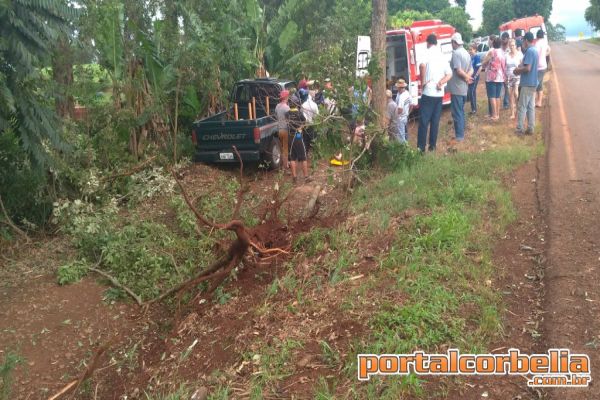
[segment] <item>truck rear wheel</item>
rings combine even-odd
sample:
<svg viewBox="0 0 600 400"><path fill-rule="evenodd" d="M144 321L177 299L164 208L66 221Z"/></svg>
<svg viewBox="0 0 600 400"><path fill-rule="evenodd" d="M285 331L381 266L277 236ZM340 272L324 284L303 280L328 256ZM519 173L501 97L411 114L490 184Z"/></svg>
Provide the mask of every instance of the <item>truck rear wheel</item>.
<svg viewBox="0 0 600 400"><path fill-rule="evenodd" d="M263 160L269 169L276 170L282 167L282 149L280 141L277 137L272 137L269 143L267 150L263 156Z"/></svg>

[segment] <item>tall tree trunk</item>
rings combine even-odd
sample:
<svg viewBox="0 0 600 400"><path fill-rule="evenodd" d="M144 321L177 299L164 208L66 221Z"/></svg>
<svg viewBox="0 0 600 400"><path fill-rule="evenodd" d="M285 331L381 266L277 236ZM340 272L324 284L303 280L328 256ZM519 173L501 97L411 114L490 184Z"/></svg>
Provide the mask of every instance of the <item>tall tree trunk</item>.
<svg viewBox="0 0 600 400"><path fill-rule="evenodd" d="M57 93L55 99L55 105L57 114L61 117L73 116L74 112L74 100L70 93L73 82L73 53L67 35L61 35L56 44L54 55L52 58L52 67L53 77L58 87Z"/></svg>
<svg viewBox="0 0 600 400"><path fill-rule="evenodd" d="M372 21L371 32L372 54L373 59L378 63L378 71L372 78L372 103L373 111L377 114L379 126L383 128L385 124L385 119L386 97L385 93L386 89L386 31L387 9L387 0L372 0Z"/></svg>

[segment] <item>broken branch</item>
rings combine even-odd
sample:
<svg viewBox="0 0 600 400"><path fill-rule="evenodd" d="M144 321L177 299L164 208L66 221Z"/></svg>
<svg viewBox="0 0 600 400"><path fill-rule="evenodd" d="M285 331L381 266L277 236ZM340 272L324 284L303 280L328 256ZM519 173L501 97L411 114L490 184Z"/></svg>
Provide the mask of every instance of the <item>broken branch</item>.
<svg viewBox="0 0 600 400"><path fill-rule="evenodd" d="M130 176L134 174L143 170L156 159L156 156L152 156L146 160L136 166L125 172L113 175L109 177L105 178L102 179L103 182L111 182L111 183L115 180L122 177Z"/></svg>
<svg viewBox="0 0 600 400"><path fill-rule="evenodd" d="M1 222L3 222L6 224L18 234L24 238L25 238L27 242L30 242L30 239L26 233L17 226L14 223L9 216L6 210L1 196L0 197L0 206L2 210L5 220Z"/></svg>
<svg viewBox="0 0 600 400"><path fill-rule="evenodd" d="M88 267L89 270L94 272L108 279L115 286L123 290L128 294L137 302L138 306L142 306L143 303L140 297L127 287L121 284L118 280L107 273L93 267Z"/></svg>

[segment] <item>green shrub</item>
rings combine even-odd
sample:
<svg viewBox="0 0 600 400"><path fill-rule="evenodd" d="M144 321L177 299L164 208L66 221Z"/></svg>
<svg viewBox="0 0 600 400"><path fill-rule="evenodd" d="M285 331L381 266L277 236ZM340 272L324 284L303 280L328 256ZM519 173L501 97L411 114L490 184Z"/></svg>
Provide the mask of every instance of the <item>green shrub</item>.
<svg viewBox="0 0 600 400"><path fill-rule="evenodd" d="M23 151L15 134L9 130L0 133L0 195L8 214L15 223L26 228L34 228L45 225L52 210L52 202L47 189L47 174L39 165L33 163L27 154Z"/></svg>
<svg viewBox="0 0 600 400"><path fill-rule="evenodd" d="M12 374L17 365L21 363L23 360L19 355L11 351L5 354L4 360L0 364L0 400L8 400L12 399L11 395L12 383Z"/></svg>
<svg viewBox="0 0 600 400"><path fill-rule="evenodd" d="M400 143L397 141L376 140L373 144L375 165L382 169L382 170L391 172L414 165L420 158L419 152L407 144Z"/></svg>
<svg viewBox="0 0 600 400"><path fill-rule="evenodd" d="M59 285L64 285L74 283L78 281L88 273L88 268L87 263L83 260L79 260L71 263L60 266L57 271L57 280Z"/></svg>

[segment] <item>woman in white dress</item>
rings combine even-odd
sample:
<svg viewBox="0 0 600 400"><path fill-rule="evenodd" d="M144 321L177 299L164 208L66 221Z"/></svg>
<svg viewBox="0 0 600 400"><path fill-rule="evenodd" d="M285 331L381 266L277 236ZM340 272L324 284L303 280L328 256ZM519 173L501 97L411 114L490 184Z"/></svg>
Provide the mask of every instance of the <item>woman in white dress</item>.
<svg viewBox="0 0 600 400"><path fill-rule="evenodd" d="M514 39L510 39L509 44L509 50L506 56L506 63L508 83L510 107L511 113L511 119L516 119L516 113L519 91L520 76L514 74L515 68L519 66L523 59L523 53L516 47L516 43Z"/></svg>

